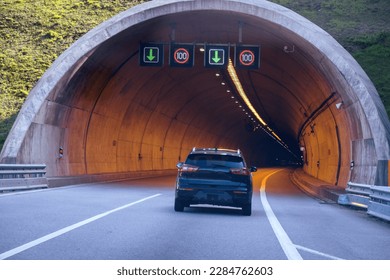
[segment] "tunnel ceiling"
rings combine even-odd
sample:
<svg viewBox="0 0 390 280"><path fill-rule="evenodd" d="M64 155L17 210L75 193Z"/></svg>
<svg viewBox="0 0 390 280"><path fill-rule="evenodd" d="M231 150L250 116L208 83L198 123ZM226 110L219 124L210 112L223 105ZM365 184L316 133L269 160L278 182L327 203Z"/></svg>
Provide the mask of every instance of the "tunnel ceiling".
<svg viewBox="0 0 390 280"><path fill-rule="evenodd" d="M173 169L178 161L183 160L193 146L239 148L243 150L249 162L258 165L274 164L276 159L303 159L305 172L332 184L344 184L351 178L369 178L372 182L378 175L377 162L389 159L389 122L382 103L373 85L359 65L331 36L310 22L289 10L267 1L233 0L218 1L204 0L169 0L147 2L118 15L89 32L60 56L32 90L2 150L1 162L47 163L49 176L73 176L94 174ZM230 58L234 58L235 45L260 45L260 67L255 69L234 68L248 99L266 125L262 125L244 101L227 68L205 68L204 53L200 50L206 44L230 44ZM195 62L192 68L180 68L169 66L169 45L175 43L195 44ZM164 43L164 65L160 67L139 66L140 43ZM353 170L349 167L352 160L355 164Z"/></svg>

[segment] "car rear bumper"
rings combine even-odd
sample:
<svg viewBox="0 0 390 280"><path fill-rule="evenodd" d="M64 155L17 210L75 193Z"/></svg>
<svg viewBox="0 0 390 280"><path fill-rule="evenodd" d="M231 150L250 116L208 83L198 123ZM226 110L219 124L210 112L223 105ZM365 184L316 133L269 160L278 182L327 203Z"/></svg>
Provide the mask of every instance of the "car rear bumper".
<svg viewBox="0 0 390 280"><path fill-rule="evenodd" d="M181 187L179 186L176 190L176 199L182 202L186 205L197 204L207 204L225 206L232 206L241 207L250 204L252 199L252 189L242 187L235 189L223 187L222 186L218 187L215 186L206 188L203 186L195 187L197 186L189 186Z"/></svg>

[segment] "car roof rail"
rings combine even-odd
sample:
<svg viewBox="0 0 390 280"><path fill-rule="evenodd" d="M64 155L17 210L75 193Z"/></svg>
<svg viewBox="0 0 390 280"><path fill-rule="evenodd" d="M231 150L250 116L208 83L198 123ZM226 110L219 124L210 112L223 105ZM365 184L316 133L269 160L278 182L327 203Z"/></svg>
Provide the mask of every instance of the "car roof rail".
<svg viewBox="0 0 390 280"><path fill-rule="evenodd" d="M217 148L218 147L212 148L199 148L193 147L192 152L201 151L222 151L235 152L240 155L242 154L240 149L234 150L235 149L231 149Z"/></svg>

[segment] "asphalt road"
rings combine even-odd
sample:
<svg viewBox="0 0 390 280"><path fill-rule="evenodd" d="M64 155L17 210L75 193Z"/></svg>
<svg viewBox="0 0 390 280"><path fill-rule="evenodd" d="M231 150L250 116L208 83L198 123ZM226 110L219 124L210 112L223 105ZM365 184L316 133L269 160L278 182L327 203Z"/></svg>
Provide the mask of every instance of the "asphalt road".
<svg viewBox="0 0 390 280"><path fill-rule="evenodd" d="M37 191L0 195L0 259L79 260L113 259L118 260L189 259L232 260L259 259L270 260L303 259L390 260L390 223L369 216L364 212L324 202L308 196L291 183L289 176L290 170L264 169L254 173L255 191L253 198L253 215L248 217L242 215L240 209L215 207L200 207L186 208L184 212L178 213L173 210L175 177L162 177L111 183L73 186Z"/></svg>

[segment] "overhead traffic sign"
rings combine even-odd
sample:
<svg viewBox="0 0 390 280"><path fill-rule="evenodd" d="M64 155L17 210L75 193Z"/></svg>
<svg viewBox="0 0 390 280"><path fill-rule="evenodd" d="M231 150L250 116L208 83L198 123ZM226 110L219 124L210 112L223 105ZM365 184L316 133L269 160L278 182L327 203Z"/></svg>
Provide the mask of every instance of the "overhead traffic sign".
<svg viewBox="0 0 390 280"><path fill-rule="evenodd" d="M139 49L140 57L140 65L143 66L161 66L163 65L164 45L162 44L144 43L146 44L140 44L140 51Z"/></svg>
<svg viewBox="0 0 390 280"><path fill-rule="evenodd" d="M227 67L228 63L229 55L229 46L227 45L206 45L205 48L205 67L215 67L219 68L223 67Z"/></svg>
<svg viewBox="0 0 390 280"><path fill-rule="evenodd" d="M235 66L237 67L249 69L256 69L260 67L260 47L258 46L249 46L239 45L241 46L236 46L235 51Z"/></svg>
<svg viewBox="0 0 390 280"><path fill-rule="evenodd" d="M192 67L194 64L194 44L171 44L170 49L170 66L177 67Z"/></svg>

